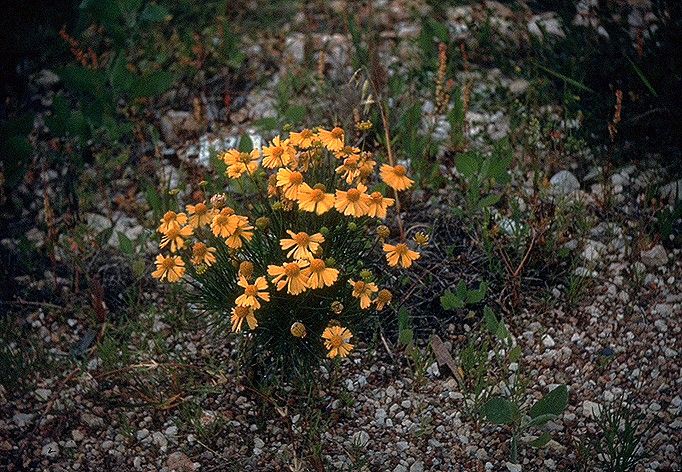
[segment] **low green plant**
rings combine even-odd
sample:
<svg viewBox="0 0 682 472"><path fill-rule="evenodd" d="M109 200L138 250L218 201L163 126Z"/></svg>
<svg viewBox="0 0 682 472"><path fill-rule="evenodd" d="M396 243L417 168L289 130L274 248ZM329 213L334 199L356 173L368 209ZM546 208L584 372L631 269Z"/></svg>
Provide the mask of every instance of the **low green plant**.
<svg viewBox="0 0 682 472"><path fill-rule="evenodd" d="M467 305L474 305L480 303L484 299L487 292L487 283L484 281L480 283L478 289L468 289L464 281L460 280L456 287L454 292L448 289L440 298L441 305L444 310L454 310L463 308Z"/></svg>

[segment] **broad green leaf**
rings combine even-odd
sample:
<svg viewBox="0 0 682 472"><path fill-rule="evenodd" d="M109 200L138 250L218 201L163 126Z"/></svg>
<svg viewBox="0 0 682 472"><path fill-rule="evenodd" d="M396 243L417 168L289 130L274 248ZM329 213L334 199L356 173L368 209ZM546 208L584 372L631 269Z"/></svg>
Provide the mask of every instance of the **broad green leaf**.
<svg viewBox="0 0 682 472"><path fill-rule="evenodd" d="M529 414L533 419L542 415L551 414L559 416L564 412L568 404L568 389L566 385L559 385L547 394L531 407Z"/></svg>
<svg viewBox="0 0 682 472"><path fill-rule="evenodd" d="M164 70L160 70L137 78L137 79L131 88L131 95L133 98L148 97L155 97L167 91L174 84L174 76L169 72Z"/></svg>
<svg viewBox="0 0 682 472"><path fill-rule="evenodd" d="M495 194L491 194L481 198L478 202L478 207L482 209L496 204L500 199L502 195Z"/></svg>
<svg viewBox="0 0 682 472"><path fill-rule="evenodd" d="M509 333L503 321L497 319L494 314L492 310L487 305L484 309L484 320L486 327L491 334L503 340L509 338Z"/></svg>
<svg viewBox="0 0 682 472"><path fill-rule="evenodd" d="M493 397L483 405L482 410L485 416L491 423L499 425L506 424L511 424L518 412L518 407L510 401L501 397Z"/></svg>
<svg viewBox="0 0 682 472"><path fill-rule="evenodd" d="M134 245L132 241L123 233L119 231L117 233L119 243L119 247L122 252L127 255L132 255L134 252Z"/></svg>
<svg viewBox="0 0 682 472"><path fill-rule="evenodd" d="M444 310L451 310L460 309L464 307L464 301L458 296L453 293L448 289L440 298L441 305Z"/></svg>
<svg viewBox="0 0 682 472"><path fill-rule="evenodd" d="M414 334L412 329L404 329L400 331L399 335L399 339L398 341L400 345L404 346L408 346L412 344L414 338Z"/></svg>
<svg viewBox="0 0 682 472"><path fill-rule="evenodd" d="M551 435L547 432L544 432L544 433L534 440L530 442L530 446L537 448L541 448L547 445L551 439Z"/></svg>
<svg viewBox="0 0 682 472"><path fill-rule="evenodd" d="M250 137L247 133L243 133L245 134L242 134L239 140L239 145L238 147L239 151L244 152L251 152L253 149L253 143Z"/></svg>
<svg viewBox="0 0 682 472"><path fill-rule="evenodd" d="M552 420L556 419L558 415L550 414L544 414L531 419L525 426L525 428L536 427L541 426Z"/></svg>
<svg viewBox="0 0 682 472"><path fill-rule="evenodd" d="M467 304L473 304L480 303L486 295L487 289L487 282L481 282L477 290L470 290L467 292L466 301Z"/></svg>
<svg viewBox="0 0 682 472"><path fill-rule="evenodd" d="M455 164L457 170L466 180L470 180L478 173L479 169L480 161L480 156L476 153L470 152L460 154L456 157Z"/></svg>

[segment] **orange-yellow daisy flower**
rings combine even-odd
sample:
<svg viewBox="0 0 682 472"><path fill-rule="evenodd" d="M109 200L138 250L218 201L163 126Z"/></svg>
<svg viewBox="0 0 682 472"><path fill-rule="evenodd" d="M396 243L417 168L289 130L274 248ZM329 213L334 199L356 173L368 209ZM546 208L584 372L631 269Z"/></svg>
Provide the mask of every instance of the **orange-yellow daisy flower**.
<svg viewBox="0 0 682 472"><path fill-rule="evenodd" d="M368 157L361 158L360 163L358 169L358 174L361 180L364 180L368 178L372 175L374 171L374 167L376 166L376 161Z"/></svg>
<svg viewBox="0 0 682 472"><path fill-rule="evenodd" d="M341 177L345 179L346 183L350 184L359 174L359 157L355 156L351 156L346 158L345 157L343 164L335 169L336 173L341 175Z"/></svg>
<svg viewBox="0 0 682 472"><path fill-rule="evenodd" d="M214 263L216 262L216 248L212 247L208 247L205 243L201 242L196 242L193 246L192 263L196 265L203 264L210 267Z"/></svg>
<svg viewBox="0 0 682 472"><path fill-rule="evenodd" d="M330 131L320 128L318 131L319 138L321 143L330 151L340 151L344 146L344 130L339 127L335 127Z"/></svg>
<svg viewBox="0 0 682 472"><path fill-rule="evenodd" d="M311 147L314 142L315 134L312 130L308 129L304 129L299 132L290 132L290 143L295 146L301 149L307 149Z"/></svg>
<svg viewBox="0 0 682 472"><path fill-rule="evenodd" d="M173 211L167 211L164 215L162 219L160 220L161 224L158 228L158 231L165 234L167 232L172 228L178 229L187 223L187 217L185 213L177 213Z"/></svg>
<svg viewBox="0 0 682 472"><path fill-rule="evenodd" d="M189 226L185 226L180 228L173 227L168 230L162 238L160 244L160 248L163 248L170 244L170 248L171 252L175 252L179 249L184 248L185 244L184 239L192 235L193 229Z"/></svg>
<svg viewBox="0 0 682 472"><path fill-rule="evenodd" d="M299 206L299 209L309 212L314 212L319 216L334 207L335 198L333 194L327 193L324 192L324 187L321 188L317 186L311 188L308 184L304 183L298 189L297 197Z"/></svg>
<svg viewBox="0 0 682 472"><path fill-rule="evenodd" d="M380 176L383 182L384 182L392 188L398 191L406 190L411 187L414 181L406 176L406 168L402 165L391 166L386 164L383 164L380 169Z"/></svg>
<svg viewBox="0 0 682 472"><path fill-rule="evenodd" d="M346 357L353 348L353 344L348 343L353 336L351 332L346 328L339 326L329 326L324 331L322 335L324 342L325 348L329 350L327 357L331 358L340 357Z"/></svg>
<svg viewBox="0 0 682 472"><path fill-rule="evenodd" d="M185 207L189 216L188 221L189 225L193 228L198 228L210 224L213 216L211 211L207 205L203 201L194 205L189 204Z"/></svg>
<svg viewBox="0 0 682 472"><path fill-rule="evenodd" d="M419 253L410 249L405 243L400 243L395 245L385 244L383 245L383 249L386 254L385 256L389 266L394 267L398 265L404 268L408 268L412 265L413 261L420 257Z"/></svg>
<svg viewBox="0 0 682 472"><path fill-rule="evenodd" d="M227 246L233 249L238 249L242 247L244 240L250 241L253 237L253 226L249 225L249 219L245 216L235 215L236 219L236 225L231 235L226 240Z"/></svg>
<svg viewBox="0 0 682 472"><path fill-rule="evenodd" d="M171 283L176 282L184 276L185 272L185 262L178 256L171 256L165 257L162 255L157 255L155 262L157 268L151 275L155 278L161 280L165 278Z"/></svg>
<svg viewBox="0 0 682 472"><path fill-rule="evenodd" d="M244 306L236 306L232 308L231 322L232 332L241 332L243 323L245 319L250 329L255 329L258 325L256 317L255 319L254 311L252 308Z"/></svg>
<svg viewBox="0 0 682 472"><path fill-rule="evenodd" d="M277 181L276 186L281 187L284 195L287 199L295 200L297 197L299 189L303 183L303 176L301 172L296 171L292 171L286 168L280 168L277 173Z"/></svg>
<svg viewBox="0 0 682 472"><path fill-rule="evenodd" d="M325 262L321 259L316 258L311 260L310 259L310 264L307 268L303 269L303 274L309 278L308 284L311 289L315 289L333 285L338 280L339 270L332 268L327 268Z"/></svg>
<svg viewBox="0 0 682 472"><path fill-rule="evenodd" d="M334 152L335 157L339 159L345 159L349 157L354 157L359 158L361 150L359 148L351 146L345 146L338 151Z"/></svg>
<svg viewBox="0 0 682 472"><path fill-rule="evenodd" d="M291 239L287 238L280 240L280 244L283 250L291 249L287 254L288 257L298 260L302 259L307 260L312 259L314 254L318 252L320 245L325 239L321 233L316 233L312 235L309 235L305 232L294 233L293 231L287 229L287 234L291 235Z"/></svg>
<svg viewBox="0 0 682 472"><path fill-rule="evenodd" d="M261 305L258 299L259 298L264 301L270 301L270 296L267 291L268 285L266 278L262 276L257 278L253 284L249 284L248 280L244 276L240 276L237 284L244 289L244 293L236 298L235 303L239 306L246 306L257 310Z"/></svg>
<svg viewBox="0 0 682 472"><path fill-rule="evenodd" d="M226 170L228 177L236 179L240 177L245 173L251 175L258 169L258 161L260 158L260 154L258 150L254 149L250 152L244 152L234 149L232 149L223 154L222 158L226 165L228 166Z"/></svg>
<svg viewBox="0 0 682 472"><path fill-rule="evenodd" d="M347 191L336 190L336 196L335 207L341 214L359 217L365 215L369 209L368 205L370 197L366 194L367 186L358 183L357 188L352 188Z"/></svg>
<svg viewBox="0 0 682 472"><path fill-rule="evenodd" d="M374 300L376 307L377 311L384 310L385 306L389 305L391 301L393 296L391 292L387 289L383 289L378 292L376 299Z"/></svg>
<svg viewBox="0 0 682 472"><path fill-rule="evenodd" d="M395 203L394 199L390 198L385 198L380 192L376 191L369 195L367 215L371 217L382 218L380 219L386 218L387 214L387 208L391 206Z"/></svg>
<svg viewBox="0 0 682 472"><path fill-rule="evenodd" d="M294 147L290 145L289 140L281 140L279 136L276 136L273 140L271 145L263 147L263 166L267 168L274 168L286 166L288 164L295 158L295 151Z"/></svg>
<svg viewBox="0 0 682 472"><path fill-rule="evenodd" d="M227 238L233 234L237 227L240 219L234 214L234 210L226 206L213 216L211 228L214 235L220 237Z"/></svg>
<svg viewBox="0 0 682 472"><path fill-rule="evenodd" d="M355 281L349 280L350 285L353 287L352 296L360 300L360 307L364 309L368 308L372 303L371 296L379 290L376 284L372 282L359 281Z"/></svg>
<svg viewBox="0 0 682 472"><path fill-rule="evenodd" d="M298 260L298 261L287 263L281 266L271 265L268 266L268 274L273 277L272 282L276 284L277 290L282 290L286 285L288 294L296 295L305 291L308 287L308 279L303 273L303 269L308 266L308 261Z"/></svg>

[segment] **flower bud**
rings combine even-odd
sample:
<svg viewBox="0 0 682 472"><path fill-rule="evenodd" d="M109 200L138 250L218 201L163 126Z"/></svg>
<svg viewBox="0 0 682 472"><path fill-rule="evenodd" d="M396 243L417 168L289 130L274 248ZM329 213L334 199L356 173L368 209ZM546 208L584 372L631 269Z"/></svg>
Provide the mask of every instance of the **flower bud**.
<svg viewBox="0 0 682 472"><path fill-rule="evenodd" d="M337 300L331 303L331 311L336 315L340 315L344 308L344 305L339 301Z"/></svg>
<svg viewBox="0 0 682 472"><path fill-rule="evenodd" d="M255 222L255 225L259 230L264 231L269 228L270 224L270 220L268 217L262 216L258 218L257 218Z"/></svg>
<svg viewBox="0 0 682 472"><path fill-rule="evenodd" d="M376 233L379 238L382 239L388 239L390 235L390 231L388 227L384 225L379 225L376 229Z"/></svg>
<svg viewBox="0 0 682 472"><path fill-rule="evenodd" d="M292 335L299 338L303 338L307 336L307 332L306 328L304 324L298 321L295 321L291 326L290 331Z"/></svg>
<svg viewBox="0 0 682 472"><path fill-rule="evenodd" d="M242 261L239 266L239 274L243 276L248 279L252 277L254 270L254 266L252 262L248 261Z"/></svg>

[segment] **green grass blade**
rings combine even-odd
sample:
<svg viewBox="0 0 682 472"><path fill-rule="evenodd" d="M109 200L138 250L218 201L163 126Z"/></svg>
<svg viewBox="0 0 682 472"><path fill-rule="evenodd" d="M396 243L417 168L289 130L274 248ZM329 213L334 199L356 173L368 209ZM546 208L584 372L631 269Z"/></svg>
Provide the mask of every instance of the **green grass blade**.
<svg viewBox="0 0 682 472"><path fill-rule="evenodd" d="M579 89L591 93L596 93L590 88L580 82L565 75L548 68L538 63L535 63L536 66L547 73L563 80L567 83L570 84Z"/></svg>

